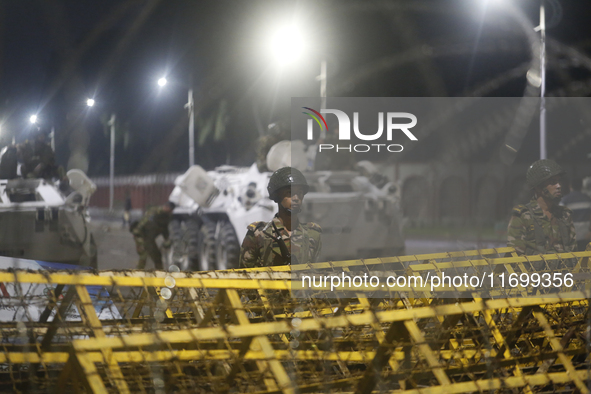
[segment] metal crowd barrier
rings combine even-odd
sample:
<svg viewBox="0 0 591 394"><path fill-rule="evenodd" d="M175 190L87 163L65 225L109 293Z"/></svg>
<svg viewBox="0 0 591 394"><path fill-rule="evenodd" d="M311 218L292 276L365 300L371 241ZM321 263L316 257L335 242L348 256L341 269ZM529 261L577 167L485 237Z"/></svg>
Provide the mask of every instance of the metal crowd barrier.
<svg viewBox="0 0 591 394"><path fill-rule="evenodd" d="M218 393L401 392L426 393L505 392L590 392L591 317L586 279L591 252L520 257L508 248L484 250L312 264L314 265L193 273L154 271L67 272L63 271L0 271L0 323L3 341L0 356L0 392L75 392ZM445 269L468 269L479 274L481 268L498 273L533 273L530 265L542 261L555 272L567 268L578 275L576 291L547 293L516 286L513 292L464 288L458 298L446 288L442 292L394 286L381 293L370 287L314 290L314 296L294 295L292 280L299 280L301 271L324 276L327 272L372 273L399 275L434 275Z"/></svg>

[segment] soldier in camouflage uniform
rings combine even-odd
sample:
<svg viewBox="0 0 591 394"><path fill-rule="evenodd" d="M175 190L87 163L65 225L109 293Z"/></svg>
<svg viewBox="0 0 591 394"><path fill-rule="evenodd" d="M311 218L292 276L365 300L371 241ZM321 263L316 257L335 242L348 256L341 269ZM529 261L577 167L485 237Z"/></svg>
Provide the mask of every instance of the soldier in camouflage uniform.
<svg viewBox="0 0 591 394"><path fill-rule="evenodd" d="M24 178L41 178L48 179L57 178L67 183L67 178L65 172L61 166L57 166L55 162L55 155L50 145L46 140L46 131L40 128L37 132L33 141L27 140L17 146L18 157L21 162L21 173Z"/></svg>
<svg viewBox="0 0 591 394"><path fill-rule="evenodd" d="M153 260L156 269L163 269L162 256L159 248L156 242L156 238L161 234L164 238L163 246L168 249L171 244L169 237L169 232L168 227L172 216L172 212L176 206L173 202L168 202L162 206L150 208L144 215L140 221L131 225L130 229L134 237L136 248L139 258L137 269L144 269L148 256Z"/></svg>
<svg viewBox="0 0 591 394"><path fill-rule="evenodd" d="M545 160L535 161L527 171L526 178L527 186L535 192L534 196L530 202L524 205L519 205L513 208L512 216L508 228L508 246L514 248L519 255L526 255L549 253L559 253L576 251L576 234L572 219L572 213L568 208L559 205L562 195L562 180L564 172L560 166L552 160ZM535 269L542 269L544 265L543 261L537 268L534 264Z"/></svg>
<svg viewBox="0 0 591 394"><path fill-rule="evenodd" d="M309 187L305 178L301 172L294 168L284 167L274 172L269 180L268 190L270 198L278 204L278 214L269 222L256 222L249 225L247 234L243 241L240 256L240 268L246 268L309 263L315 263L321 250L321 229L319 225L310 222L305 224L298 221L298 214L301 210L304 196L308 191Z"/></svg>

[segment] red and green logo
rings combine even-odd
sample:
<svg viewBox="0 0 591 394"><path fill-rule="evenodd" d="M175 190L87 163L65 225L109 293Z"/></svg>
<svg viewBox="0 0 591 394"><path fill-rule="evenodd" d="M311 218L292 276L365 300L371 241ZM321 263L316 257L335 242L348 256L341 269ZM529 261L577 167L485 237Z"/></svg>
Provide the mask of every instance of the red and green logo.
<svg viewBox="0 0 591 394"><path fill-rule="evenodd" d="M317 123L322 131L323 128L323 123L324 125L324 130L327 131L328 129L326 121L322 115L317 111L311 108L307 107L301 107L303 108L313 112L313 114L308 112L301 112L304 114L308 115L314 119ZM310 140L312 139L312 135L308 135L308 138ZM308 134L309 134L310 134L311 130L308 130ZM322 123L319 121L322 120Z"/></svg>

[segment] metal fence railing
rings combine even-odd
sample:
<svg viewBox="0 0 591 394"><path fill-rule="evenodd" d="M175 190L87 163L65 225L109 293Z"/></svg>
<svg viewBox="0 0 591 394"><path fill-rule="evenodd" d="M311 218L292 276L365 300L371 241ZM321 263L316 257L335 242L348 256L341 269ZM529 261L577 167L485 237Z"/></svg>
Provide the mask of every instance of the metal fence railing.
<svg viewBox="0 0 591 394"><path fill-rule="evenodd" d="M509 392L590 392L591 320L587 274L591 252L530 256L514 256L510 248L324 263L300 266L205 272L124 271L92 272L42 271L0 271L4 297L0 297L2 344L0 355L0 391L40 392L72 390L94 392L254 392L407 392L420 393ZM443 275L448 268L477 275L486 268L495 275L561 273L567 269L574 274L572 287L558 286L553 293L519 281L513 292L503 292L498 285L483 289L472 286L443 287L432 291L424 286L392 286L381 292L370 286L314 289L312 297L294 285L304 274L325 276L329 273L386 277ZM542 260L545 267L532 268Z"/></svg>

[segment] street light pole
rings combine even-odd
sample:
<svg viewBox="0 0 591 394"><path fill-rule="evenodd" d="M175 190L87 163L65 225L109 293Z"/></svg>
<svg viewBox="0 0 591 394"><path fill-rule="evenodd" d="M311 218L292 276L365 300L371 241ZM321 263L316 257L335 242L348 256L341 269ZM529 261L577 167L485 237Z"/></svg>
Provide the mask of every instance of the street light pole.
<svg viewBox="0 0 591 394"><path fill-rule="evenodd" d="M322 109L326 109L326 103L327 75L327 63L325 59L322 59L320 65L320 73L319 77L320 83L321 108Z"/></svg>
<svg viewBox="0 0 591 394"><path fill-rule="evenodd" d="M541 0L540 7L540 37L541 41L540 56L540 79L541 77L540 91L540 159L547 159L546 136L546 113L545 98L546 80L545 76L546 72L546 44L545 7L544 0Z"/></svg>
<svg viewBox="0 0 591 394"><path fill-rule="evenodd" d="M115 154L115 123L116 117L114 113L112 113L111 117L108 123L110 127L110 165L109 188L109 211L111 212L113 211L114 189L114 176Z"/></svg>
<svg viewBox="0 0 591 394"><path fill-rule="evenodd" d="M50 141L52 151L55 152L55 128L53 125L51 131L50 135L51 137L51 143Z"/></svg>
<svg viewBox="0 0 591 394"><path fill-rule="evenodd" d="M187 108L189 117L189 131L188 129L189 135L189 165L190 167L194 165L195 148L194 147L194 104L193 89L189 87L188 94L188 101L185 105L185 108Z"/></svg>
<svg viewBox="0 0 591 394"><path fill-rule="evenodd" d="M321 105L320 109L326 109L327 81L327 63L326 59L322 59L320 63L320 75L316 79L320 81L320 89ZM320 138L325 140L326 136L326 130L322 129L321 130Z"/></svg>
<svg viewBox="0 0 591 394"><path fill-rule="evenodd" d="M189 78L188 100L184 107L188 110L189 120L188 141L189 139L189 168L195 164L194 127L194 96L192 86L192 77ZM167 83L166 77L161 77L157 82L160 87L164 87Z"/></svg>

